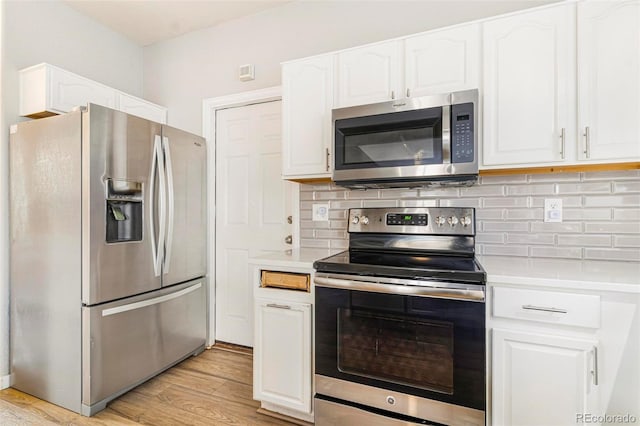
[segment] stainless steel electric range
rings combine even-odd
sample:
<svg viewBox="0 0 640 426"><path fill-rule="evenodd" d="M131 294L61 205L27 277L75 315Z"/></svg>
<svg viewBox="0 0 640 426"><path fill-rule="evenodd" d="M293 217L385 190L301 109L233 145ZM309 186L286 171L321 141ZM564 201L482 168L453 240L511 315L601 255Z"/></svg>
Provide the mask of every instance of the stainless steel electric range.
<svg viewBox="0 0 640 426"><path fill-rule="evenodd" d="M471 208L386 208L382 209L349 209L349 250L315 262L315 378L316 382L315 417L316 425L405 425L420 424L485 425L486 376L485 357L485 272L475 257L475 210Z"/></svg>

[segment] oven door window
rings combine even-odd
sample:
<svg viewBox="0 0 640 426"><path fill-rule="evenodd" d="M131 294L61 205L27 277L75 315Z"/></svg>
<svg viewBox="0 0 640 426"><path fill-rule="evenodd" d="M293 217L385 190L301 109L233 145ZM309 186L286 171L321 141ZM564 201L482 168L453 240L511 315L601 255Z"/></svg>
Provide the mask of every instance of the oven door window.
<svg viewBox="0 0 640 426"><path fill-rule="evenodd" d="M388 390L482 410L485 406L485 304L476 302L367 292L352 290L316 287L315 322L315 372L320 375Z"/></svg>
<svg viewBox="0 0 640 426"><path fill-rule="evenodd" d="M372 313L360 310L339 308L338 317L338 369L342 372L448 394L453 394L453 354L454 330L453 323L449 322L422 320L405 316Z"/></svg>
<svg viewBox="0 0 640 426"><path fill-rule="evenodd" d="M442 163L442 107L424 109L339 120L335 121L335 144L336 168L342 170L367 168L426 165Z"/></svg>

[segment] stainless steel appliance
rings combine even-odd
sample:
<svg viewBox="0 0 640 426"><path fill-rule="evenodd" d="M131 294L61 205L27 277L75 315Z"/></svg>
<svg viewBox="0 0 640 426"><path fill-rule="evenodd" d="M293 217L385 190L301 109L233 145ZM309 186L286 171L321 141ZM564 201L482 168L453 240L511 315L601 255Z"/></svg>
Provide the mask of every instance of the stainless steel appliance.
<svg viewBox="0 0 640 426"><path fill-rule="evenodd" d="M404 99L367 105L335 109L332 114L334 137L334 164L333 179L338 185L355 188L414 187L447 184L469 185L477 182L478 168L478 90L470 90L438 95Z"/></svg>
<svg viewBox="0 0 640 426"><path fill-rule="evenodd" d="M315 262L315 408L316 425L405 425L420 424L481 425L485 424L485 285L486 273L475 258L475 210L471 208L378 208L372 209L349 209L349 250Z"/></svg>
<svg viewBox="0 0 640 426"><path fill-rule="evenodd" d="M18 124L10 130L11 222L11 342L13 387L84 415L91 415L104 408L107 402L184 358L203 350L206 331L206 147L203 138L176 129L93 104L87 110Z"/></svg>

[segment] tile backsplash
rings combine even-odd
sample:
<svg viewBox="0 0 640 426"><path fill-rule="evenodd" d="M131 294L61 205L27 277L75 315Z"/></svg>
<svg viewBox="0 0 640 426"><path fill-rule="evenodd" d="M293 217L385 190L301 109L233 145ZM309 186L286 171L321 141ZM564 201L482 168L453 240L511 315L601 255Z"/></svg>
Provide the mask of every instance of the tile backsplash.
<svg viewBox="0 0 640 426"><path fill-rule="evenodd" d="M640 261L640 170L629 171L489 176L481 176L478 184L472 187L416 189L348 190L330 184L300 185L301 247L318 248L344 248L348 247L347 224L348 209L359 207L407 207L464 206L476 208L476 250L478 254L516 256ZM544 223L543 218L544 198L560 198L563 203L563 223ZM329 203L329 221L320 222L312 221L312 207L313 203Z"/></svg>

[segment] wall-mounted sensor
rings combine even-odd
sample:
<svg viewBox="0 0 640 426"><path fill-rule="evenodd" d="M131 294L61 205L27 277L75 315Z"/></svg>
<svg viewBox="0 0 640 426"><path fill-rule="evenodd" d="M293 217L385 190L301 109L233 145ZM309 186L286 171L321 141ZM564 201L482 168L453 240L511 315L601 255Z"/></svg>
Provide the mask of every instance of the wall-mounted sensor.
<svg viewBox="0 0 640 426"><path fill-rule="evenodd" d="M255 79L255 66L252 64L244 64L246 65L241 65L239 68L239 77L240 81L250 81Z"/></svg>
<svg viewBox="0 0 640 426"><path fill-rule="evenodd" d="M544 199L544 222L563 222L562 205L562 199Z"/></svg>
<svg viewBox="0 0 640 426"><path fill-rule="evenodd" d="M328 221L329 219L329 205L327 204L312 204L312 220L315 221Z"/></svg>

